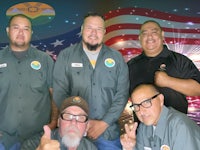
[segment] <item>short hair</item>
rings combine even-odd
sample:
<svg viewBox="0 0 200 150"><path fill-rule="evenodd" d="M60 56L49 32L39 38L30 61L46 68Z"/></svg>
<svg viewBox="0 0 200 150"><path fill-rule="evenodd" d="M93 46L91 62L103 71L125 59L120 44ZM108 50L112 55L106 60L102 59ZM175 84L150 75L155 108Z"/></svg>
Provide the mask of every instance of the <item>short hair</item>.
<svg viewBox="0 0 200 150"><path fill-rule="evenodd" d="M96 12L89 12L84 16L84 20L88 17L92 16L95 17L96 16L102 18L105 22L105 17L102 15Z"/></svg>
<svg viewBox="0 0 200 150"><path fill-rule="evenodd" d="M145 21L142 25L141 24L140 31L143 26L144 25L148 23L155 23L160 29L162 32L162 27L161 26L157 21L153 20L149 20Z"/></svg>
<svg viewBox="0 0 200 150"><path fill-rule="evenodd" d="M146 87L146 86L150 88L155 92L160 93L160 91L156 85L155 84L147 83L141 83L143 84L138 84L133 90L131 94L131 95L136 91L139 89L143 88L141 87Z"/></svg>
<svg viewBox="0 0 200 150"><path fill-rule="evenodd" d="M31 20L27 15L23 14L18 14L11 16L8 23L9 28L12 21L15 17L19 17L26 18L28 21L29 19L29 21L32 26L32 21Z"/></svg>

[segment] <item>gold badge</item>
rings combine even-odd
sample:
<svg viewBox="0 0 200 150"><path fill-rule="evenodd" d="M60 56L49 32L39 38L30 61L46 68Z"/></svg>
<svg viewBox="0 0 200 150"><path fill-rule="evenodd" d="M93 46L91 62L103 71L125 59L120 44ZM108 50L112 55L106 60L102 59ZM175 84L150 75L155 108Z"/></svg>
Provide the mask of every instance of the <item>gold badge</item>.
<svg viewBox="0 0 200 150"><path fill-rule="evenodd" d="M167 145L162 145L160 150L170 150L170 147Z"/></svg>

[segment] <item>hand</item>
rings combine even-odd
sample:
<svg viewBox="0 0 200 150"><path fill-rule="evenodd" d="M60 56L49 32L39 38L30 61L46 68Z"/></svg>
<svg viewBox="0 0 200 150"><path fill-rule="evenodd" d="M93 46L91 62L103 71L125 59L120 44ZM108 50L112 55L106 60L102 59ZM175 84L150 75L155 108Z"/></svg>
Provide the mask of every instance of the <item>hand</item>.
<svg viewBox="0 0 200 150"><path fill-rule="evenodd" d="M96 139L105 131L108 126L109 125L105 122L100 120L89 120L89 122L87 132L87 136L92 139Z"/></svg>
<svg viewBox="0 0 200 150"><path fill-rule="evenodd" d="M154 80L155 84L156 85L160 87L169 87L167 86L169 81L170 81L170 76L168 76L168 74L164 71L156 71L154 76Z"/></svg>
<svg viewBox="0 0 200 150"><path fill-rule="evenodd" d="M36 150L60 150L60 145L58 141L56 140L51 140L51 129L46 125L43 127L44 131L44 135L41 137L40 144L37 148Z"/></svg>
<svg viewBox="0 0 200 150"><path fill-rule="evenodd" d="M135 147L136 143L136 131L138 124L137 122L133 123L128 125L129 124L125 124L125 132L124 134L120 136L120 141L123 147L123 149L127 150L131 150Z"/></svg>

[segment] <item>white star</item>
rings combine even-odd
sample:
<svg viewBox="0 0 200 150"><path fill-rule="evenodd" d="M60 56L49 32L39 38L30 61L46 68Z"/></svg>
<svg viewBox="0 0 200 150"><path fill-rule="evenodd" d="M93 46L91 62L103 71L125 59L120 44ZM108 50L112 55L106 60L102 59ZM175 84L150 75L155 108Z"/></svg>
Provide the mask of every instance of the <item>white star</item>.
<svg viewBox="0 0 200 150"><path fill-rule="evenodd" d="M81 37L82 35L81 30L78 34L77 32L78 37Z"/></svg>
<svg viewBox="0 0 200 150"><path fill-rule="evenodd" d="M54 47L58 46L59 45L64 45L61 43L65 41L63 40L60 41L56 39L56 41L50 44L53 45L54 45Z"/></svg>
<svg viewBox="0 0 200 150"><path fill-rule="evenodd" d="M36 48L39 46L31 44L31 47Z"/></svg>
<svg viewBox="0 0 200 150"><path fill-rule="evenodd" d="M46 49L46 53L51 56L55 56L54 55L53 53L55 52L47 50Z"/></svg>
<svg viewBox="0 0 200 150"><path fill-rule="evenodd" d="M70 46L71 46L75 45L71 43Z"/></svg>
<svg viewBox="0 0 200 150"><path fill-rule="evenodd" d="M3 49L4 49L8 47L8 45L5 46L0 48Z"/></svg>

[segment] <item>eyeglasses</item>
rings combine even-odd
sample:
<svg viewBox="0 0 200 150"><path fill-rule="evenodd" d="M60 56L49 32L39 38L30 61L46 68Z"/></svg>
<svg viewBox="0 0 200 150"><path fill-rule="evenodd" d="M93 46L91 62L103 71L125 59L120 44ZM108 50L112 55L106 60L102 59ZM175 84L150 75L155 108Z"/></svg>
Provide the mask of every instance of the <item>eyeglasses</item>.
<svg viewBox="0 0 200 150"><path fill-rule="evenodd" d="M133 104L129 107L132 108L134 112L138 112L140 110L140 106L145 107L143 108L148 108L152 106L152 102L151 101L157 97L160 93L157 94L146 100L145 100L138 104Z"/></svg>
<svg viewBox="0 0 200 150"><path fill-rule="evenodd" d="M68 121L72 121L74 118L77 122L81 123L83 123L87 122L88 118L88 116L86 115L75 115L68 113L62 112L64 113L60 113L62 114L60 115L62 120Z"/></svg>

